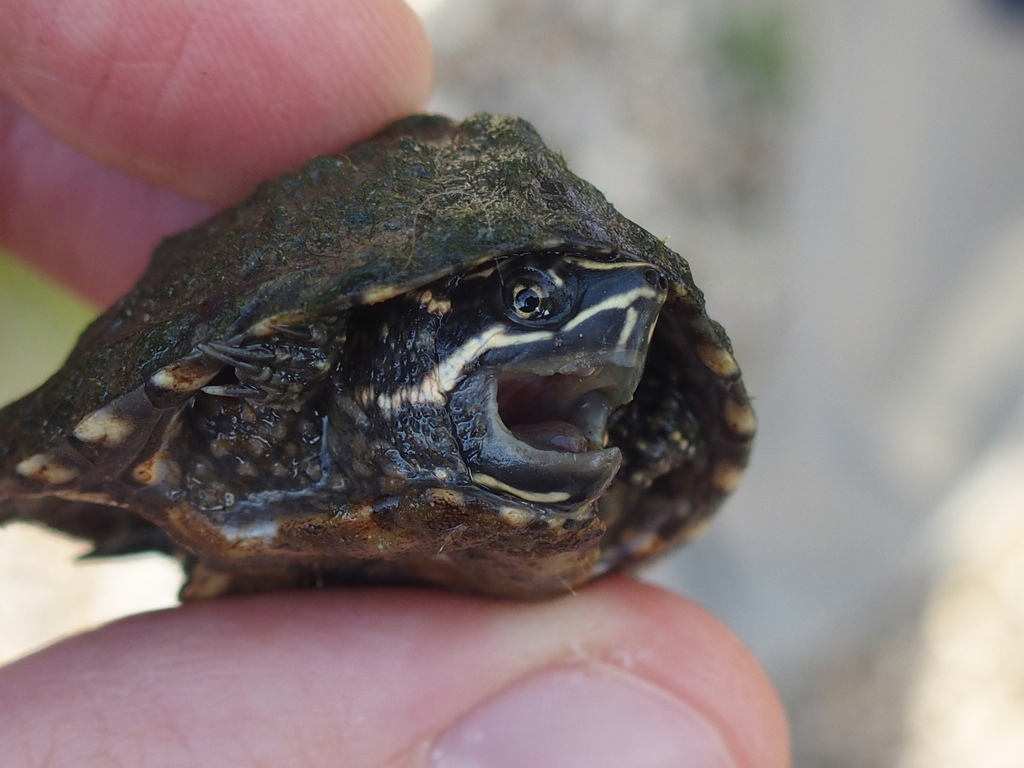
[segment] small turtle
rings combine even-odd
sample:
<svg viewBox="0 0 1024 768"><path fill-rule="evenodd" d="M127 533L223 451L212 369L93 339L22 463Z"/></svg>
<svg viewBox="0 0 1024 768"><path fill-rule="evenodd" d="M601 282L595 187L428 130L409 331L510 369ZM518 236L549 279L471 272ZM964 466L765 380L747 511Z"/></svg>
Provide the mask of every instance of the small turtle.
<svg viewBox="0 0 1024 768"><path fill-rule="evenodd" d="M34 392L0 411L0 518L36 521L94 543L94 556L158 550L179 556L188 570L185 599L276 587L357 582L420 582L509 597L540 597L568 591L601 574L644 561L692 535L740 480L755 430L754 416L725 332L708 317L685 260L614 210L594 187L576 177L523 120L480 114L459 124L441 116L415 116L397 122L372 139L260 187L250 199L159 245L140 282L87 329L61 370Z"/></svg>

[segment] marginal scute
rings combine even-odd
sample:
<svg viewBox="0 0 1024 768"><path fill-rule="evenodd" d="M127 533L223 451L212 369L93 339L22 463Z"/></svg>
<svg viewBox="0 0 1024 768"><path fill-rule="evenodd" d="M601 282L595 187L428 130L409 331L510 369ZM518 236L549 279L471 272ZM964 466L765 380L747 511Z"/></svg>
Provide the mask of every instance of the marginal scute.
<svg viewBox="0 0 1024 768"><path fill-rule="evenodd" d="M498 512L500 518L513 527L517 528L521 528L533 521L534 517L530 512L519 507L501 507Z"/></svg>
<svg viewBox="0 0 1024 768"><path fill-rule="evenodd" d="M745 468L729 462L723 462L714 467L712 477L714 485L724 494L730 493L738 487L744 474Z"/></svg>
<svg viewBox="0 0 1024 768"><path fill-rule="evenodd" d="M628 538L628 543L629 555L631 558L642 559L649 557L664 547L665 541L656 530L645 530L643 531L634 531Z"/></svg>
<svg viewBox="0 0 1024 768"><path fill-rule="evenodd" d="M703 364L713 373L723 379L734 380L740 376L740 370L733 355L722 347L708 343L697 344L697 353Z"/></svg>
<svg viewBox="0 0 1024 768"><path fill-rule="evenodd" d="M279 528L276 522L263 520L259 522L247 525L225 525L221 527L220 532L226 539L237 545L255 541L270 541L276 536Z"/></svg>
<svg viewBox="0 0 1024 768"><path fill-rule="evenodd" d="M17 474L27 479L51 485L60 485L68 483L80 476L80 469L62 463L53 457L43 454L36 454L18 463L15 468Z"/></svg>
<svg viewBox="0 0 1024 768"><path fill-rule="evenodd" d="M106 406L87 415L76 425L72 433L74 437L83 442L92 445L107 448L116 448L123 444L132 434L136 426L132 420L119 412L112 406Z"/></svg>
<svg viewBox="0 0 1024 768"><path fill-rule="evenodd" d="M745 438L752 438L756 432L756 414L747 402L739 402L730 398L724 402L724 418L727 426L733 434Z"/></svg>
<svg viewBox="0 0 1024 768"><path fill-rule="evenodd" d="M149 385L155 390L168 393L187 394L194 392L201 388L211 380L215 374L216 370L211 371L208 366L200 366L196 360L190 360L160 369L151 375L148 381Z"/></svg>
<svg viewBox="0 0 1024 768"><path fill-rule="evenodd" d="M180 477L180 469L172 460L168 452L162 451L136 464L131 471L131 477L139 485L156 486L173 481L172 477Z"/></svg>

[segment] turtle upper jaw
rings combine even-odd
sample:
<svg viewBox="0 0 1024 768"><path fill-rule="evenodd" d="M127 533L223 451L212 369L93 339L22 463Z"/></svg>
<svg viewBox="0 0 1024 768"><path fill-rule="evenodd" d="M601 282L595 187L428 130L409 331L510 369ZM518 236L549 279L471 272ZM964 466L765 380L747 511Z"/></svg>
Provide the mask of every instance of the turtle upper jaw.
<svg viewBox="0 0 1024 768"><path fill-rule="evenodd" d="M472 374L452 396L451 405L469 418L462 445L470 447L465 456L475 483L534 504L585 504L597 498L612 480L622 461L619 449L606 447L608 418L614 410L630 400L642 374L642 355L626 351L602 356L574 356L538 361L518 369L496 371L484 369Z"/></svg>

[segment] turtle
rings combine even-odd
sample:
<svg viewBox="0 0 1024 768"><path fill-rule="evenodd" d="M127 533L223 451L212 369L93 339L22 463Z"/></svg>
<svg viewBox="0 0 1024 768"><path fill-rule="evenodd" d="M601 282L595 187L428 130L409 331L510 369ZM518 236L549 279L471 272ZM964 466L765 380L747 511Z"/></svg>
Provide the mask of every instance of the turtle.
<svg viewBox="0 0 1024 768"><path fill-rule="evenodd" d="M459 122L440 115L416 115L395 122L374 137L259 186L249 199L158 245L137 285L86 328L62 368L36 390L0 410L0 521L28 520L92 542L91 557L155 550L179 557L187 574L182 600L278 588L368 583L424 584L512 599L544 598L572 591L598 576L647 562L697 533L744 473L755 431L755 417L727 334L708 316L687 262L662 241L620 214L521 118L478 114Z"/></svg>

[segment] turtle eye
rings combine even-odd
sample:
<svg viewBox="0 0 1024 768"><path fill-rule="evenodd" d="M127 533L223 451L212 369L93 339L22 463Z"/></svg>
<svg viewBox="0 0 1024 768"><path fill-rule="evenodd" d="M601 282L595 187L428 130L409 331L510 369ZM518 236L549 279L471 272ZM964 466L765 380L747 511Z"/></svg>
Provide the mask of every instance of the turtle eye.
<svg viewBox="0 0 1024 768"><path fill-rule="evenodd" d="M520 318L529 320L542 319L550 315L550 297L541 285L533 281L525 280L516 283L511 292L509 306Z"/></svg>
<svg viewBox="0 0 1024 768"><path fill-rule="evenodd" d="M547 323L558 320L565 310L568 303L564 285L549 272L534 268L524 268L506 280L503 287L502 296L507 315L513 320L520 323Z"/></svg>

